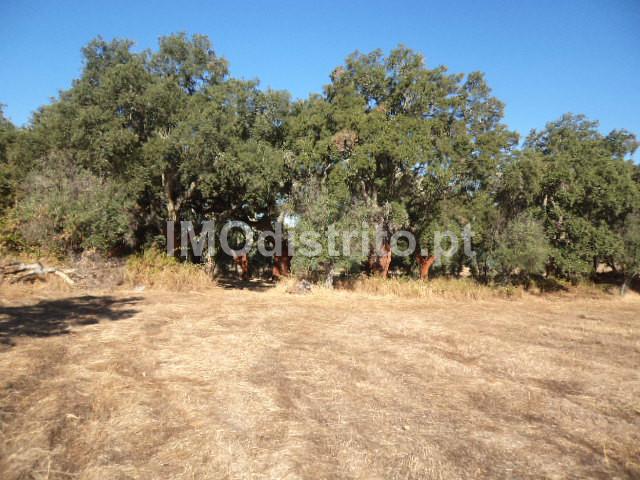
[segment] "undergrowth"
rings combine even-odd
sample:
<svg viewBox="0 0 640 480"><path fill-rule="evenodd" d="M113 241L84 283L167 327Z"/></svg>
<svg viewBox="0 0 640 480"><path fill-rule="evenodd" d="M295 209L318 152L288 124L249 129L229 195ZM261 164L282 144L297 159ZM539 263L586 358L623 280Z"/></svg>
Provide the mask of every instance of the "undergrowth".
<svg viewBox="0 0 640 480"><path fill-rule="evenodd" d="M144 253L130 257L126 263L125 282L132 286L140 285L177 291L194 290L210 288L216 284L206 272L203 265L184 262L180 262L176 259L157 249L148 249Z"/></svg>

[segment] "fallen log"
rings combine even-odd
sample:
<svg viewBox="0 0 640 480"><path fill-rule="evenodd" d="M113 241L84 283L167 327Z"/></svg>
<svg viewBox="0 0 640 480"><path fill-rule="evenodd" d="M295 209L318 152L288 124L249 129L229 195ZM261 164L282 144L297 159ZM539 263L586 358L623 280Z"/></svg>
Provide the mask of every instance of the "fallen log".
<svg viewBox="0 0 640 480"><path fill-rule="evenodd" d="M18 262L13 262L0 267L0 274L1 272L0 282L6 277L10 277L10 284L27 281L32 281L37 279L42 280L46 280L46 276L50 274L56 275L69 285L73 285L76 283L70 278L69 274L75 271L71 269L63 270L51 267L45 267L39 262L29 264Z"/></svg>

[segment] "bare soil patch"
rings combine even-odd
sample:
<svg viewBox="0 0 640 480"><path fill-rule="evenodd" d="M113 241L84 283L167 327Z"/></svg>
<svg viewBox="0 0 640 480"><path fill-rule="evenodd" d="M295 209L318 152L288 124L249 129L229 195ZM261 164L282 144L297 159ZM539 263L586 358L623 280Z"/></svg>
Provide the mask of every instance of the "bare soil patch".
<svg viewBox="0 0 640 480"><path fill-rule="evenodd" d="M130 478L367 478L639 478L640 472L640 302L636 295L625 299L536 299L466 301L363 296L355 293L316 292L309 295L289 295L278 289L239 289L218 287L206 292L134 291L87 292L2 289L0 293L0 479L46 478L121 479Z"/></svg>

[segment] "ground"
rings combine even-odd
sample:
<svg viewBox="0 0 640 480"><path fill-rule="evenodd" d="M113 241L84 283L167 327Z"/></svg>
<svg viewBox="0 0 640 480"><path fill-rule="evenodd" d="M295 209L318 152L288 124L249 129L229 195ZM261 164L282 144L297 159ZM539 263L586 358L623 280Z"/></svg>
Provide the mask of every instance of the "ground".
<svg viewBox="0 0 640 480"><path fill-rule="evenodd" d="M123 290L52 293L42 289L19 294L0 291L0 479L73 478L93 479L158 478L401 479L424 478L636 478L640 476L640 305L636 296L627 299L525 298L510 300L454 301L373 297L347 292L291 295L277 289L213 288L209 291L185 292Z"/></svg>

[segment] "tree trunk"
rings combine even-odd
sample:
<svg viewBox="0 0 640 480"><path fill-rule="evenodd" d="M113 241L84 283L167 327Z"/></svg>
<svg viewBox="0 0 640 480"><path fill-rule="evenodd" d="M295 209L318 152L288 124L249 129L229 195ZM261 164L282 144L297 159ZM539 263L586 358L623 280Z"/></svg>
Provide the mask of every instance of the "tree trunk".
<svg viewBox="0 0 640 480"><path fill-rule="evenodd" d="M173 227L173 231L169 231L169 223L167 223L167 230L166 232L168 249L167 254L174 257L179 257L181 251L180 247L181 237L180 232L180 227L178 219L179 217L178 213L173 202L168 200L167 203L167 220L172 222ZM172 251L169 251L170 247L169 239L171 235L173 239L173 247Z"/></svg>
<svg viewBox="0 0 640 480"><path fill-rule="evenodd" d="M167 216L169 221L174 221L172 222L178 223L179 216L179 212L177 208L175 203L169 199L167 201Z"/></svg>
<svg viewBox="0 0 640 480"><path fill-rule="evenodd" d="M625 275L620 291L620 295L623 296L625 295L630 285L631 279L629 276Z"/></svg>
<svg viewBox="0 0 640 480"><path fill-rule="evenodd" d="M333 287L333 282L335 274L335 270L333 266L334 265L332 265L327 273L324 283L325 287L328 288L332 289Z"/></svg>
<svg viewBox="0 0 640 480"><path fill-rule="evenodd" d="M429 272L432 265L435 261L436 257L434 256L425 257L418 253L416 254L416 258L420 268L419 276L421 280L429 280Z"/></svg>
<svg viewBox="0 0 640 480"><path fill-rule="evenodd" d="M162 174L162 182L164 189L167 205L167 220L174 222L174 232L167 232L167 236L173 233L174 237L174 246L181 239L180 218L180 212L184 203L191 198L197 186L197 182L193 181L185 191L178 193L181 190L178 185L175 172L168 171ZM180 252L180 248L174 248L173 256L179 256Z"/></svg>

